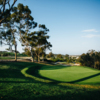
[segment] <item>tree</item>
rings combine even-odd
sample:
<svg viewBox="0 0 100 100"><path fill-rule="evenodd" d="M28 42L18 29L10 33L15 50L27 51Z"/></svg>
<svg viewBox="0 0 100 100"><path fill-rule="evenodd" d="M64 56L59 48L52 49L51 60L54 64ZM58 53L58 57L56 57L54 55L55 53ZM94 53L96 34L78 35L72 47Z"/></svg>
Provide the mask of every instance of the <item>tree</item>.
<svg viewBox="0 0 100 100"><path fill-rule="evenodd" d="M79 63L80 61L81 65L86 66L90 66L90 68L93 64L91 56L90 57L89 53L85 54L82 54L79 58Z"/></svg>
<svg viewBox="0 0 100 100"><path fill-rule="evenodd" d="M4 28L2 27L2 23L9 21L10 20L6 20L10 15L12 11L13 7L15 4L17 0L13 0L12 4L10 1L12 0L0 0L0 30L2 34L1 33L0 36L0 45L2 45L2 36L3 32L5 34L3 31Z"/></svg>
<svg viewBox="0 0 100 100"><path fill-rule="evenodd" d="M36 37L36 32L27 33L27 32L23 34L23 37L22 35L20 40L22 44L22 46L25 46L25 49L29 52L30 52L32 59L32 63L34 60L34 50L33 49L35 45L36 47L35 41L36 43L37 35Z"/></svg>
<svg viewBox="0 0 100 100"><path fill-rule="evenodd" d="M2 37L5 37L2 39L2 43L8 45L9 45L9 50L12 51L13 51L12 48L13 44L15 47L15 61L17 61L17 44L16 37L17 39L16 33L16 29L12 28L11 24L9 23L9 27L8 24L8 23L4 24L4 27L8 29L5 29L8 31L5 31L5 35L3 32ZM6 44L5 42L6 40Z"/></svg>
<svg viewBox="0 0 100 100"><path fill-rule="evenodd" d="M100 70L100 52L95 52L95 59L94 68L96 68Z"/></svg>
<svg viewBox="0 0 100 100"><path fill-rule="evenodd" d="M18 4L17 7L13 7L12 12L12 14L6 19L8 20L10 20L6 22L2 25L8 29L6 30L9 30L11 34L8 36L7 34L5 35L9 37L13 40L11 41L12 43L15 47L15 61L17 61L17 39L19 35L19 38L22 38L24 33L28 31L26 30L28 30L36 26L36 24L33 20L33 17L31 15L31 10L27 7L29 6L25 6L22 4Z"/></svg>
<svg viewBox="0 0 100 100"><path fill-rule="evenodd" d="M48 58L54 57L54 55L51 51L48 55Z"/></svg>
<svg viewBox="0 0 100 100"><path fill-rule="evenodd" d="M69 55L67 53L65 56L65 59L68 63L69 61Z"/></svg>
<svg viewBox="0 0 100 100"><path fill-rule="evenodd" d="M23 50L26 52L24 52L27 56L31 56L31 55L30 51L26 48Z"/></svg>
<svg viewBox="0 0 100 100"><path fill-rule="evenodd" d="M11 33L10 30L6 30L8 31L3 31L1 32L2 38L1 44L8 45L9 45L9 49L11 50L12 46L11 41L12 41L11 37Z"/></svg>
<svg viewBox="0 0 100 100"><path fill-rule="evenodd" d="M36 31L30 33L26 32L21 39L23 47L24 45L25 47L25 48L29 50L31 54L32 58L32 63L34 60L34 54L38 59L38 63L40 60L40 55L42 55L48 47L49 50L52 45L50 44L51 43L46 40L50 37L47 35L46 36L48 29L44 26L46 25L39 25L39 28L43 28L41 30L36 32Z"/></svg>
<svg viewBox="0 0 100 100"><path fill-rule="evenodd" d="M38 58L38 62L40 62L40 57L41 53L44 53L46 49L49 49L50 51L50 47L52 47L51 43L46 40L50 38L49 37L47 34L48 30L49 31L46 27L45 25L40 25L42 24L39 25L40 31L37 32L37 37L36 46L36 50L39 52L36 52L36 54Z"/></svg>
<svg viewBox="0 0 100 100"><path fill-rule="evenodd" d="M79 57L79 61L81 64L81 65L90 67L100 69L100 52L96 52L95 50L89 50L88 53L84 54L83 54Z"/></svg>
<svg viewBox="0 0 100 100"><path fill-rule="evenodd" d="M13 7L17 0L13 0L13 3L11 5L10 1L12 0L0 0L0 24L4 22L6 19L6 18L10 16L10 13Z"/></svg>
<svg viewBox="0 0 100 100"><path fill-rule="evenodd" d="M63 58L63 57L60 53L59 55L58 53L57 58Z"/></svg>

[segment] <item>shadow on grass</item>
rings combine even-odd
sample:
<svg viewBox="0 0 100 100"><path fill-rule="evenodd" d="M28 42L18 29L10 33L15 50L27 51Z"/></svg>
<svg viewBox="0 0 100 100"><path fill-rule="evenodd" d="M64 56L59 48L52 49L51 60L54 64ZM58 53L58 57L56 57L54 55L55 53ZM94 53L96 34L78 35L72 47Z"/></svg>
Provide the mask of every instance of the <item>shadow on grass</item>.
<svg viewBox="0 0 100 100"><path fill-rule="evenodd" d="M0 62L0 78L2 79L6 79L4 78L11 79L9 78L13 79L17 79L15 80L19 79L23 79L27 80L30 78L25 77L21 72L21 70L27 66L32 66L33 64L34 63L24 62ZM34 65L36 65L35 63ZM31 78L31 80L32 80L32 79ZM13 81L12 80L12 82L13 82Z"/></svg>
<svg viewBox="0 0 100 100"><path fill-rule="evenodd" d="M52 70L65 68L71 67L72 66L68 66L56 65L52 64L48 65L38 64L37 68L43 70Z"/></svg>
<svg viewBox="0 0 100 100"><path fill-rule="evenodd" d="M41 69L42 70L50 70L59 69L71 67L72 66L53 66L40 64L36 63L24 62L0 62L0 78L8 78L19 79L23 79L28 81L15 81L17 80L13 81L2 81L1 79L1 82L10 82L15 83L13 82L21 83L25 83L23 82L27 83L38 82L40 81L36 81L28 77L25 77L20 71L26 67L27 66L33 66L35 67L31 67L25 72L36 77L41 78L46 80L50 80L53 81L49 83L54 84L63 83L61 82L66 83L70 83L74 84L78 82L84 81L86 80L100 75L100 73L99 73L89 76L73 81L69 82L58 81L48 78L44 77L39 74L39 70ZM95 84L99 85L100 83L95 83ZM6 67L7 66L9 67Z"/></svg>
<svg viewBox="0 0 100 100"><path fill-rule="evenodd" d="M64 91L59 91L61 90L57 91L55 91L59 93L60 94L53 94L55 93L54 91L54 93L52 93L53 95L49 96L51 95L47 95L47 93L46 93L43 95L42 96L40 92L35 92L37 93L32 95L32 93L28 93L29 92L31 91L27 91L28 95L27 93L26 95L26 92L22 92L21 94L25 94L21 96L19 94L17 98L16 96L9 97L9 95L7 99L4 98L4 100L18 100L16 99L21 100L56 100L54 99L59 100L100 100L99 98L100 96L99 95L99 91L94 91L90 92L92 91L88 91L84 92L86 91L82 92L69 92L69 91L65 93L62 92ZM92 94L94 95L91 95Z"/></svg>
<svg viewBox="0 0 100 100"><path fill-rule="evenodd" d="M33 67L29 68L30 69L26 71L27 73L39 78L41 78L47 80L51 80L52 81L51 84L54 84L63 83L61 82L66 83L77 84L77 82L86 81L84 80L91 79L92 78L100 75L100 73L99 73L85 77L74 81L66 82L54 80L46 77L44 77L39 74L39 70L42 69L41 67L42 67L42 66L37 66L35 69L35 72ZM66 66L68 67L64 66L65 67L61 66L52 66L54 67L50 66L43 66L43 68L43 70L51 70L63 68L67 67L65 68L70 67L72 66ZM100 85L100 83L93 83L93 85ZM88 83L87 82L87 84L88 84ZM91 82L91 84L92 84L92 83ZM90 84L89 83L89 85L90 85Z"/></svg>
<svg viewBox="0 0 100 100"><path fill-rule="evenodd" d="M100 73L98 73L87 77L85 77L81 79L69 82L70 83L75 83L79 82L92 78L100 75ZM100 83L99 82L99 84L100 84Z"/></svg>
<svg viewBox="0 0 100 100"><path fill-rule="evenodd" d="M100 98L100 90L95 90L81 89L71 87L67 86L60 86L56 84L61 82L53 80L52 84L45 83L34 80L28 77L28 78L21 74L21 70L25 68L27 67L25 66L36 66L34 67L30 67L28 71L27 69L27 73L31 74L37 77L43 78L44 79L48 79L39 75L38 70L42 67L40 66L44 67L44 65L36 64L32 63L18 62L6 62L1 64L0 65L0 78L4 78L2 79L8 78L8 80L1 80L0 83L4 83L2 84L0 84L1 85L0 96L1 97L0 99L9 100L41 100L56 100L54 99L61 100L99 100ZM5 85L9 85L7 87L10 85L14 87L10 89L8 87L8 90ZM17 79L15 78L21 79L25 79L25 81L19 80L20 81L16 80L14 81L13 79ZM9 67L1 67L7 65ZM7 84L9 83L16 83L14 84ZM9 80L11 77L12 79L13 80ZM31 84L26 84L28 83L33 83ZM95 77L94 75L93 77ZM50 80L49 78L48 80ZM52 68L53 70L53 67ZM55 70L55 67L54 68Z"/></svg>

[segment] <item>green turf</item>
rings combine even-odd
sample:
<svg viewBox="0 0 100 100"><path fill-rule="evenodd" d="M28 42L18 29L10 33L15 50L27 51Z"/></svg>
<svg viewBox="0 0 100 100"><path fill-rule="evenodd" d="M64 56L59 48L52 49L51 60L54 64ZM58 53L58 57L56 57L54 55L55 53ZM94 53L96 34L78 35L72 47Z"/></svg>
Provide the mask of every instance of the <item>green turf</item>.
<svg viewBox="0 0 100 100"><path fill-rule="evenodd" d="M5 60L14 59L14 57L0 57L0 60Z"/></svg>
<svg viewBox="0 0 100 100"><path fill-rule="evenodd" d="M42 76L42 80L38 73L38 69L41 68L43 68L40 70L43 70L47 68L48 66L48 70L52 70L52 67L57 70L61 69L61 66L55 67L57 66L51 66L38 64L27 62L0 62L0 100L56 100L54 99L59 100L99 100L100 98L100 87L99 90L97 85L97 88L88 88L81 86L77 86L71 85L66 83L66 85L59 85L58 82L48 82L48 84ZM62 69L64 68L63 66Z"/></svg>
<svg viewBox="0 0 100 100"><path fill-rule="evenodd" d="M58 81L66 82L70 83L83 84L98 85L100 85L100 72L99 70L87 67L77 66L46 66L42 67L39 71L39 74L42 76L47 78L50 79Z"/></svg>

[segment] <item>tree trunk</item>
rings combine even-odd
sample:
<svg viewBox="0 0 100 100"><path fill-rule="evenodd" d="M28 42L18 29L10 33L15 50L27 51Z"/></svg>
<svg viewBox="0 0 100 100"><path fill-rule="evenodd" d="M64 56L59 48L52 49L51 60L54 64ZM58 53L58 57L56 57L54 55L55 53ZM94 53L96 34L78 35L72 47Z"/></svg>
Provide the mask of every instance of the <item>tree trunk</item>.
<svg viewBox="0 0 100 100"><path fill-rule="evenodd" d="M44 62L45 56L43 54L42 59L43 63Z"/></svg>
<svg viewBox="0 0 100 100"><path fill-rule="evenodd" d="M15 61L17 61L17 52L15 52Z"/></svg>
<svg viewBox="0 0 100 100"><path fill-rule="evenodd" d="M34 57L32 55L32 62L34 62Z"/></svg>
<svg viewBox="0 0 100 100"><path fill-rule="evenodd" d="M15 61L17 61L17 44L15 44Z"/></svg>
<svg viewBox="0 0 100 100"><path fill-rule="evenodd" d="M44 58L42 60L44 63Z"/></svg>
<svg viewBox="0 0 100 100"><path fill-rule="evenodd" d="M32 47L31 46L31 50L32 62L34 62L34 56L32 51Z"/></svg>
<svg viewBox="0 0 100 100"><path fill-rule="evenodd" d="M40 62L40 56L38 54L38 62Z"/></svg>

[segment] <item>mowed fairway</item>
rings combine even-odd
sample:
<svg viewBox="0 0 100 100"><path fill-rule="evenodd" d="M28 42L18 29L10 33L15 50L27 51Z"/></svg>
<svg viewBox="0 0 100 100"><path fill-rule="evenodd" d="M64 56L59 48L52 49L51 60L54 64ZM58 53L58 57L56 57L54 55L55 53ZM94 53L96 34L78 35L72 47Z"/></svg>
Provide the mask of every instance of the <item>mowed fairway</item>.
<svg viewBox="0 0 100 100"><path fill-rule="evenodd" d="M52 80L58 81L71 83L78 84L83 84L96 85L100 85L100 72L99 70L87 67L79 66L44 66L39 70L39 74L43 77L45 77Z"/></svg>

